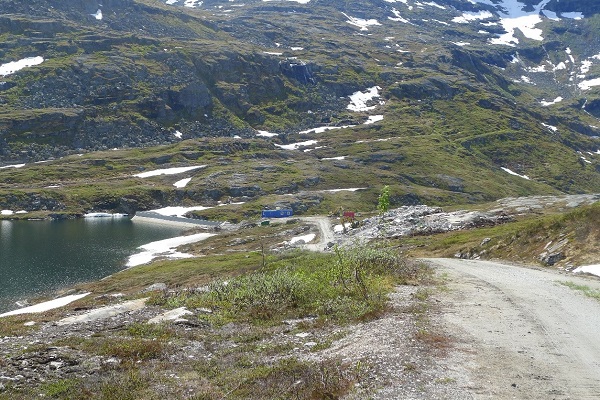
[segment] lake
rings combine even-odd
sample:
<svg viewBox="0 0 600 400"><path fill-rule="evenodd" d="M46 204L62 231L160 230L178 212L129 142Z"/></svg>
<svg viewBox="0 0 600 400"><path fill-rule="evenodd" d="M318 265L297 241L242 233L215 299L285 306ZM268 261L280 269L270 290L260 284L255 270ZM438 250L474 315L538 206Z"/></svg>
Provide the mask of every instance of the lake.
<svg viewBox="0 0 600 400"><path fill-rule="evenodd" d="M18 308L14 301L27 299L81 282L97 280L124 269L128 256L137 253L136 248L147 243L180 235L182 228L134 221L126 218L87 218L85 219L54 221L12 221L0 220L0 313Z"/></svg>

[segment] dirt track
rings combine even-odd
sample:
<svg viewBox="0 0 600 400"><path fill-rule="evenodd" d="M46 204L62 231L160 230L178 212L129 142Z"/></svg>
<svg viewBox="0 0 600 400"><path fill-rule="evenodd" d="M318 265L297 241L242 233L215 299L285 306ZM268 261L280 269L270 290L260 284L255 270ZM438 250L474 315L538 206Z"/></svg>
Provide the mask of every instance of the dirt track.
<svg viewBox="0 0 600 400"><path fill-rule="evenodd" d="M568 276L555 272L511 266L493 262L446 259L430 259L431 263L442 273L448 273L448 291L438 295L442 304L441 323L447 333L457 340L456 364L450 368L465 375L459 384L476 399L600 399L600 302L585 296L580 292L558 283L568 281L600 289L600 280Z"/></svg>
<svg viewBox="0 0 600 400"><path fill-rule="evenodd" d="M304 217L300 219L305 222L310 223L316 226L319 230L319 240L315 243L306 244L304 247L305 248L312 251L323 251L329 242L333 241L334 237L334 233L331 225L331 221L326 217Z"/></svg>

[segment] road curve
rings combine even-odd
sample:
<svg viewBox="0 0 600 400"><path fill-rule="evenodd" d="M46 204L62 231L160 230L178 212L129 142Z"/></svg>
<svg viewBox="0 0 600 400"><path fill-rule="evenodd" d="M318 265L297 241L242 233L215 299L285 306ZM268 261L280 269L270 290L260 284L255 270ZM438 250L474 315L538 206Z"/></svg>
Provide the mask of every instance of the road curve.
<svg viewBox="0 0 600 400"><path fill-rule="evenodd" d="M600 399L600 302L585 296L580 292L560 284L560 281L569 281L600 289L600 281L565 275L550 271L513 266L495 262L449 259L427 259L439 271L448 275L448 290L439 295L439 301L443 304L441 316L444 330L456 340L462 362L454 368L463 370L466 377L465 390L477 399Z"/></svg>
<svg viewBox="0 0 600 400"><path fill-rule="evenodd" d="M304 245L304 248L313 251L322 251L326 248L328 243L332 242L334 239L334 233L332 227L331 220L327 217L316 216L314 217L305 217L299 218L303 221L315 225L319 229L319 233L318 242Z"/></svg>

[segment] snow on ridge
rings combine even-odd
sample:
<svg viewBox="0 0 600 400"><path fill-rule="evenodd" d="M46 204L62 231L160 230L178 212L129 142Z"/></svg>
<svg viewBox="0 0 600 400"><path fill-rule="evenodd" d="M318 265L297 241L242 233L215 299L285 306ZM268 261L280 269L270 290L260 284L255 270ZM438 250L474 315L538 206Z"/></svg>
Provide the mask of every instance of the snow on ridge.
<svg viewBox="0 0 600 400"><path fill-rule="evenodd" d="M503 167L501 167L501 169L511 175L517 176L527 180L531 180L530 179L527 175L521 175L507 168Z"/></svg>
<svg viewBox="0 0 600 400"><path fill-rule="evenodd" d="M374 110L377 106L375 105L371 106L367 106L367 103L373 100L373 99L381 97L378 91L382 88L378 86L374 86L365 90L364 92L358 91L354 93L349 97L351 101L347 108L351 111L356 112ZM379 104L386 104L382 100Z"/></svg>
<svg viewBox="0 0 600 400"><path fill-rule="evenodd" d="M359 30L364 31L368 31L368 26L373 26L382 25L375 19L369 19L367 20L350 16L347 14L342 12L343 15L349 20L345 21L350 24L362 28Z"/></svg>
<svg viewBox="0 0 600 400"><path fill-rule="evenodd" d="M44 58L40 56L34 57L29 57L16 61L14 61L0 65L0 76L5 76L10 75L22 69L33 66L38 65L44 62Z"/></svg>

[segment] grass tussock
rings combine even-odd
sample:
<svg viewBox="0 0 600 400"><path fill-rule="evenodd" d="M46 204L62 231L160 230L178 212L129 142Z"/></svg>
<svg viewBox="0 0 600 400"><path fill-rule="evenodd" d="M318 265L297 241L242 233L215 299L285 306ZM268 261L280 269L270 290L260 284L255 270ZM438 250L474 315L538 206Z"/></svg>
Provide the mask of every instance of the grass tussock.
<svg viewBox="0 0 600 400"><path fill-rule="evenodd" d="M577 284L573 282L568 281L566 282L560 282L561 284L570 288L581 292L586 296L600 301L600 290L594 289L586 285L583 285Z"/></svg>

